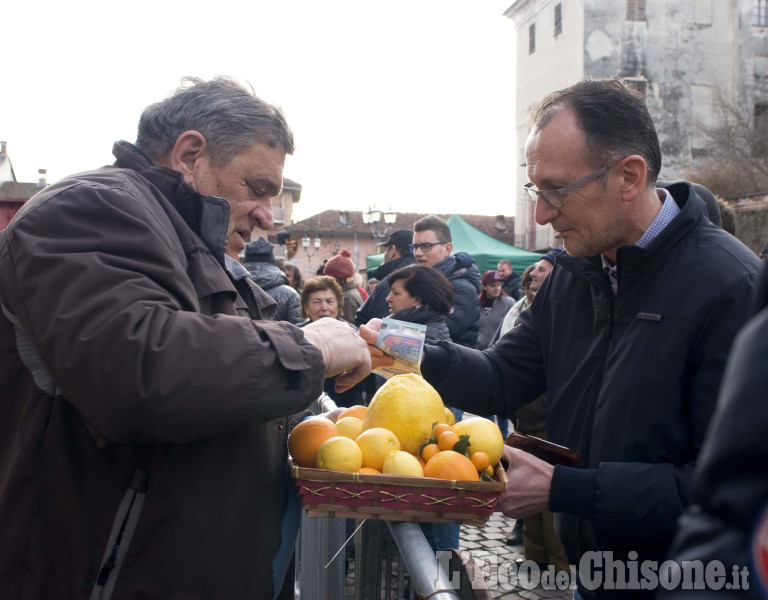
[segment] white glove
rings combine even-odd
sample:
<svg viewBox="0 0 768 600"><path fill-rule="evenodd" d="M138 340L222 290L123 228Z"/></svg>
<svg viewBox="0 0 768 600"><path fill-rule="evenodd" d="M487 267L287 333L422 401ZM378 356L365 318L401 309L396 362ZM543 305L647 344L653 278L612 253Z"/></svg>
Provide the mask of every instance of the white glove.
<svg viewBox="0 0 768 600"><path fill-rule="evenodd" d="M321 352L325 368L325 378L332 377L338 375L335 385L335 390L340 393L348 390L371 373L371 358L365 341L360 337L355 329L345 322L326 317L307 325L303 329L304 334Z"/></svg>

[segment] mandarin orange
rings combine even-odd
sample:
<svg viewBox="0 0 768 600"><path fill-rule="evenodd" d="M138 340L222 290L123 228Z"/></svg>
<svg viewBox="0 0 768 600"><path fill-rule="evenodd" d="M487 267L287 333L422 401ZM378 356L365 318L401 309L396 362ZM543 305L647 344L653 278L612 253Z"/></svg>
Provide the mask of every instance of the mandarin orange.
<svg viewBox="0 0 768 600"><path fill-rule="evenodd" d="M449 429L441 433L437 439L438 446L442 450L453 450L455 444L459 442L459 436L453 431Z"/></svg>
<svg viewBox="0 0 768 600"><path fill-rule="evenodd" d="M425 462L428 462L430 458L431 458L440 451L439 446L435 443L430 443L425 445L421 452L421 456Z"/></svg>
<svg viewBox="0 0 768 600"><path fill-rule="evenodd" d="M446 450L438 453L431 458L427 463L424 469L425 476L430 477L450 480L473 481L478 481L479 477L478 473L470 459L464 455L452 450Z"/></svg>
<svg viewBox="0 0 768 600"><path fill-rule="evenodd" d="M337 421L343 418L348 417L355 417L363 421L365 417L367 411L367 407L363 405L355 405L350 407L345 410L338 416Z"/></svg>

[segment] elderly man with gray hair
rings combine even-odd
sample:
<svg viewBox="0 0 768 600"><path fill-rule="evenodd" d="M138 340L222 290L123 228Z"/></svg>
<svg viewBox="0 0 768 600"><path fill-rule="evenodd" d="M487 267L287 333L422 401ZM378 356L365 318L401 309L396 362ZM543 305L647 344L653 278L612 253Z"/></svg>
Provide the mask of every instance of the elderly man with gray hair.
<svg viewBox="0 0 768 600"><path fill-rule="evenodd" d="M241 252L253 228L272 229L271 198L281 192L284 158L293 151L293 136L281 112L229 78L187 80L172 96L147 108L141 116L136 144L115 143L115 165L65 178L32 198L0 235L0 384L3 396L0 424L0 518L0 598L273 598L289 560L275 561L279 545L292 546L290 535L282 528L287 492L286 440L290 416L305 410L321 393L324 377L338 375L338 388L348 388L371 371L365 345L347 325L328 319L303 328L269 320L275 303L238 269L224 251Z"/></svg>

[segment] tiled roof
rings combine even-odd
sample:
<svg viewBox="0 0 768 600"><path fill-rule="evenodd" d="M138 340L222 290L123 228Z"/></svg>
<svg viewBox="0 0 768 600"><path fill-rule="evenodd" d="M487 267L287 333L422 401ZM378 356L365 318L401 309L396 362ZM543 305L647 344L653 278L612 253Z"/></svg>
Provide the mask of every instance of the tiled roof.
<svg viewBox="0 0 768 600"><path fill-rule="evenodd" d="M306 234L335 235L351 235L355 233L362 237L372 237L370 226L364 223L362 219L362 211L353 211L327 210L290 225L284 229L295 237ZM513 244L514 240L514 217L503 217L461 214L458 215L474 227L504 243ZM397 213L396 221L392 226L378 225L378 232L390 227L390 231L402 229L412 229L414 223L421 218L433 213ZM447 220L452 214L438 214L442 219Z"/></svg>
<svg viewBox="0 0 768 600"><path fill-rule="evenodd" d="M24 183L7 181L0 183L0 199L7 200L25 200L30 198L41 190L40 189L37 183Z"/></svg>

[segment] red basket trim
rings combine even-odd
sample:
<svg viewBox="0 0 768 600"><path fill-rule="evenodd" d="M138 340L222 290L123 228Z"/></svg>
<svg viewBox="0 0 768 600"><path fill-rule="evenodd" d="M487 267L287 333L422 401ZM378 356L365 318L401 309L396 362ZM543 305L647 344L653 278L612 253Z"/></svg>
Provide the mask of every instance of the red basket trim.
<svg viewBox="0 0 768 600"><path fill-rule="evenodd" d="M387 498L382 498L380 502L387 502L396 501L409 502L406 500L406 496L411 496L415 495L411 492L407 492L398 494L395 494L385 490L381 490L380 493L391 497Z"/></svg>
<svg viewBox="0 0 768 600"><path fill-rule="evenodd" d="M498 498L492 498L486 501L480 498L472 497L467 496L466 499L475 501L477 507L495 507Z"/></svg>
<svg viewBox="0 0 768 600"><path fill-rule="evenodd" d="M303 486L306 491L310 494L321 496L322 496L324 491L331 489L333 489L333 486L328 486L317 488L313 488L315 489L305 486Z"/></svg>

